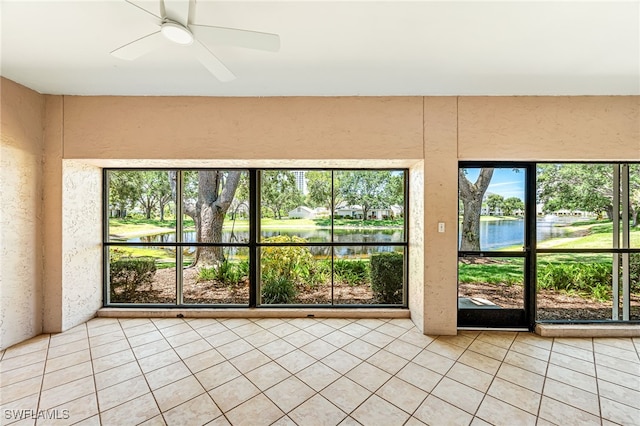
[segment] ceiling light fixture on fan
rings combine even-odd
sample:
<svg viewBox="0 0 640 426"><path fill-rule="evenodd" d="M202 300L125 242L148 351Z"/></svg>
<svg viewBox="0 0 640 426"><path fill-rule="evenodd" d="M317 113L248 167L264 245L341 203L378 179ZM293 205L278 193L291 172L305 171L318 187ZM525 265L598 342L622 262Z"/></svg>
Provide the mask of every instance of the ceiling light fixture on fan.
<svg viewBox="0 0 640 426"><path fill-rule="evenodd" d="M166 20L161 26L161 32L164 37L169 40L177 44L186 45L190 45L193 43L194 39L193 35L189 29L177 23L170 20Z"/></svg>
<svg viewBox="0 0 640 426"><path fill-rule="evenodd" d="M152 51L162 48L165 39L177 44L187 46L192 46L195 58L212 74L219 80L224 82L233 80L237 77L213 54L208 45L221 45L234 46L267 51L277 52L280 47L280 37L276 34L266 33L241 29L193 24L194 9L191 4L196 0L159 0L161 17L137 5L130 0L124 1L154 17L159 30L124 45L110 53L117 58L128 60L134 60Z"/></svg>

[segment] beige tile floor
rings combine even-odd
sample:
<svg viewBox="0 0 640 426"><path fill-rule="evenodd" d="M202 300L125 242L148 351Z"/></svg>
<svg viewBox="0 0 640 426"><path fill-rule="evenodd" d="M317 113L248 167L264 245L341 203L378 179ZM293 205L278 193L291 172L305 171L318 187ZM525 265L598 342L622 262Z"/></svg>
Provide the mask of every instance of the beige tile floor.
<svg viewBox="0 0 640 426"><path fill-rule="evenodd" d="M423 336L408 319L283 319L115 319L97 318L66 332L53 335L42 335L0 353L0 420L1 424L166 425L385 425L573 425L640 424L640 338L543 338L527 333L465 331L454 337Z"/></svg>

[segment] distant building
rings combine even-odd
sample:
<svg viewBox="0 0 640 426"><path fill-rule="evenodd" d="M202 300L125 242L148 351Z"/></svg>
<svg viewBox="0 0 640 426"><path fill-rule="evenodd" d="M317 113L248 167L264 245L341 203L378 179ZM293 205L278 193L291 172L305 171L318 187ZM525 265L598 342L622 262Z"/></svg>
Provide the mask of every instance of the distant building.
<svg viewBox="0 0 640 426"><path fill-rule="evenodd" d="M367 211L367 220L382 220L403 217L403 206L395 205L383 208L372 208ZM362 219L364 214L361 206L357 205L347 206L349 205L341 205L336 208L334 212L336 217L344 217L358 219Z"/></svg>
<svg viewBox="0 0 640 426"><path fill-rule="evenodd" d="M308 207L304 206L299 206L294 209L289 211L288 213L288 217L290 218L305 219L312 219L316 217L316 212L312 209Z"/></svg>
<svg viewBox="0 0 640 426"><path fill-rule="evenodd" d="M295 175L296 186L301 193L305 195L307 194L306 176L306 171L293 171L294 177Z"/></svg>

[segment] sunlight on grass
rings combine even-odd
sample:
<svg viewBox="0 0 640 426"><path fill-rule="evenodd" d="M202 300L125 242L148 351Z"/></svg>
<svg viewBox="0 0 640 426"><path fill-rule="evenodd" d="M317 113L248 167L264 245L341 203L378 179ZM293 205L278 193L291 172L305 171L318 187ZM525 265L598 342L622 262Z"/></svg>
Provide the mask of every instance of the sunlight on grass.
<svg viewBox="0 0 640 426"><path fill-rule="evenodd" d="M487 263L466 263L460 260L458 269L459 275L459 282L464 283L478 283L501 284L517 284L522 285L524 277L524 258L478 258L477 260Z"/></svg>

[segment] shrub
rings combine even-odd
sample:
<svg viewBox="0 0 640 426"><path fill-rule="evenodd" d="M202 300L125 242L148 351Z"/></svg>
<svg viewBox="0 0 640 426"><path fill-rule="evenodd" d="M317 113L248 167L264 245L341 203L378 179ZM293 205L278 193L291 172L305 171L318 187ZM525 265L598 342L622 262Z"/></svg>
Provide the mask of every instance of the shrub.
<svg viewBox="0 0 640 426"><path fill-rule="evenodd" d="M371 285L375 298L382 303L397 304L402 302L403 296L404 256L400 253L380 253L372 255L370 263L371 269Z"/></svg>
<svg viewBox="0 0 640 426"><path fill-rule="evenodd" d="M210 281L216 279L217 275L216 269L213 267L209 268L203 267L198 270L198 276L196 280L198 282L206 281Z"/></svg>
<svg viewBox="0 0 640 426"><path fill-rule="evenodd" d="M599 300L609 300L611 297L612 273L611 265L604 263L549 263L538 268L537 288L558 290L581 293Z"/></svg>
<svg viewBox="0 0 640 426"><path fill-rule="evenodd" d="M245 260L236 263L225 260L217 267L208 268L204 267L199 269L197 280L199 282L216 280L228 285L234 285L241 281L245 277L249 275L249 263Z"/></svg>
<svg viewBox="0 0 640 426"><path fill-rule="evenodd" d="M636 293L640 293L640 253L630 253L630 288L631 292Z"/></svg>
<svg viewBox="0 0 640 426"><path fill-rule="evenodd" d="M261 289L262 297L262 303L267 304L284 304L291 303L297 295L297 292L294 283L288 278L284 276L266 276Z"/></svg>
<svg viewBox="0 0 640 426"><path fill-rule="evenodd" d="M314 262L302 271L301 276L301 283L307 287L312 288L324 283L331 281L331 260L314 260Z"/></svg>
<svg viewBox="0 0 640 426"><path fill-rule="evenodd" d="M150 257L121 257L113 259L110 263L110 286L112 299L116 297L116 289L121 288L121 294L124 296L132 296L139 287L144 284L149 284L150 291L156 270L155 260Z"/></svg>
<svg viewBox="0 0 640 426"><path fill-rule="evenodd" d="M284 245L280 246L270 246L261 248L261 255L262 275L272 277L284 277L293 283L304 280L304 278L309 277L315 265L314 259L308 247L300 246L291 246ZM291 237L282 235L264 239L264 243L307 243L305 239L295 236Z"/></svg>
<svg viewBox="0 0 640 426"><path fill-rule="evenodd" d="M344 282L352 286L369 283L370 273L369 263L362 260L346 260L338 259L334 261L334 271L337 279Z"/></svg>

